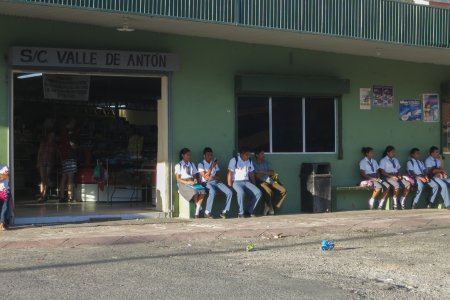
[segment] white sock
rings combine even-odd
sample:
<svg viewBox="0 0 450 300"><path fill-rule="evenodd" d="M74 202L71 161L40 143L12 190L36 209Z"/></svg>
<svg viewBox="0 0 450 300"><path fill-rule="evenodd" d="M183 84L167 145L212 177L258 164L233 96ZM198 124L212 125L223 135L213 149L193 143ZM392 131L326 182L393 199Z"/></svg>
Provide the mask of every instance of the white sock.
<svg viewBox="0 0 450 300"><path fill-rule="evenodd" d="M385 200L386 199L381 199L379 203L379 208L382 208L384 204Z"/></svg>
<svg viewBox="0 0 450 300"><path fill-rule="evenodd" d="M404 206L405 204L406 197L401 197L401 205Z"/></svg>
<svg viewBox="0 0 450 300"><path fill-rule="evenodd" d="M197 204L196 209L195 215L199 215L199 214L202 209L201 205L199 204Z"/></svg>
<svg viewBox="0 0 450 300"><path fill-rule="evenodd" d="M370 206L373 207L375 200L374 198L370 198L369 203Z"/></svg>
<svg viewBox="0 0 450 300"><path fill-rule="evenodd" d="M398 204L397 199L396 197L395 197L393 197L393 206L396 207L397 207L397 202Z"/></svg>

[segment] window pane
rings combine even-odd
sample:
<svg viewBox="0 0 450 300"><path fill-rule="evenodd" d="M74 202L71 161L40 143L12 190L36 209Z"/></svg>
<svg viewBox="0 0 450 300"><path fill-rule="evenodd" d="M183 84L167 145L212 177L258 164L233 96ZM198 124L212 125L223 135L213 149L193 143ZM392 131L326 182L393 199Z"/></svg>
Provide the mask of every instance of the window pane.
<svg viewBox="0 0 450 300"><path fill-rule="evenodd" d="M303 152L303 139L302 134L303 130L302 128L303 124L302 117L302 100L298 98L280 97L274 97L272 100L272 120L273 152Z"/></svg>
<svg viewBox="0 0 450 300"><path fill-rule="evenodd" d="M269 97L238 97L238 147L247 146L252 149L261 148L265 151L270 151L269 122Z"/></svg>
<svg viewBox="0 0 450 300"><path fill-rule="evenodd" d="M334 98L307 98L305 104L305 123L306 145L306 152L335 152L335 102Z"/></svg>

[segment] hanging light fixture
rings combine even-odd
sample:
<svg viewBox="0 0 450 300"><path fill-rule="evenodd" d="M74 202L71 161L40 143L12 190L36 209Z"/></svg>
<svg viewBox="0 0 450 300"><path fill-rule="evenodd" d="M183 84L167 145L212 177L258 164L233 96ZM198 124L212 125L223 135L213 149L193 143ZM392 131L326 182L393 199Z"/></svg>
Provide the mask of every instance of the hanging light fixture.
<svg viewBox="0 0 450 300"><path fill-rule="evenodd" d="M129 26L128 22L129 20L126 16L125 18L124 16L123 21L122 27L120 27L116 28L117 31L122 32L131 32L135 31L135 29L130 27Z"/></svg>

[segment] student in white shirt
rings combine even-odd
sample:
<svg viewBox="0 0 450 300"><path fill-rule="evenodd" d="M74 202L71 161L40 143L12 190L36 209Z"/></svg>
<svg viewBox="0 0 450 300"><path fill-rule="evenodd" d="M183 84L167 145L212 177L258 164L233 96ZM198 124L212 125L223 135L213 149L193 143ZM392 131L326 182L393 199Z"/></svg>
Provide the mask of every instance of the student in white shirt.
<svg viewBox="0 0 450 300"><path fill-rule="evenodd" d="M424 163L420 159L420 150L417 148L413 148L410 152L410 159L407 163L407 170L409 174L415 181L417 186L415 198L413 199L412 208L417 209L419 200L423 190L423 186L426 185L430 186L432 190L432 194L428 203L434 203L434 202L439 190L439 185L428 177L426 168ZM447 190L445 189L442 191L444 192Z"/></svg>
<svg viewBox="0 0 450 300"><path fill-rule="evenodd" d="M220 215L220 217L225 219L229 210L230 210L231 201L233 193L225 184L221 182L219 173L220 169L217 162L217 159L213 159L213 150L209 147L205 147L203 151L203 161L198 164L198 170L200 174L202 182L206 184L206 188L209 194L207 200L205 214L205 218L213 218L211 213L216 192L218 190L222 191L226 197L226 202L225 206Z"/></svg>
<svg viewBox="0 0 450 300"><path fill-rule="evenodd" d="M378 209L382 209L384 205L386 197L389 191L390 185L386 182L382 181L379 175L379 167L377 161L373 159L374 157L374 152L373 148L369 147L363 147L361 151L365 157L359 162L360 170L360 174L363 180L361 183L361 187L365 183L370 182L373 186L374 190L370 199L369 200L369 208L372 210L374 207L375 200L378 195L382 192L381 198L378 205Z"/></svg>
<svg viewBox="0 0 450 300"><path fill-rule="evenodd" d="M429 151L430 156L426 159L425 164L429 177L440 186L441 191L441 195L444 201L444 204L447 209L450 209L450 199L448 191L448 187L450 184L450 180L446 177L448 177L442 162L442 158L438 148L434 146L432 146ZM428 204L428 208L434 208L434 199Z"/></svg>
<svg viewBox="0 0 450 300"><path fill-rule="evenodd" d="M387 146L383 154L383 157L379 164L380 168L380 173L388 183L392 186L394 190L393 195L393 209L399 209L398 202L398 196L400 192L400 189L403 189L403 192L400 203L402 208L405 209L405 202L410 190L411 183L402 177L399 171L401 167L400 163L396 157L395 147L391 146Z"/></svg>
<svg viewBox="0 0 450 300"><path fill-rule="evenodd" d="M183 148L180 152L180 162L175 165L175 173L179 192L184 199L188 201L194 201L196 204L195 218L199 218L202 209L202 205L206 192L202 187L197 185L198 182L196 176L199 174L194 164L190 161L191 153L189 149Z"/></svg>
<svg viewBox="0 0 450 300"><path fill-rule="evenodd" d="M250 159L250 149L246 147L242 147L240 150L238 155L230 160L228 167L227 182L228 186L233 188L237 193L237 197L239 209L238 217L242 218L248 216L255 217L254 210L263 194L255 184L254 166ZM251 195L251 202L244 211L244 203L245 191Z"/></svg>

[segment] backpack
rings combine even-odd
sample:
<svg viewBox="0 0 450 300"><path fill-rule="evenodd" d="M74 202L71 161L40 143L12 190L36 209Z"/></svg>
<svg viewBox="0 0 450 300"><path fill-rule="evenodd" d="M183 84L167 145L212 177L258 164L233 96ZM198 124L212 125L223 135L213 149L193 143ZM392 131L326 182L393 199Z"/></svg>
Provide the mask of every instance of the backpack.
<svg viewBox="0 0 450 300"><path fill-rule="evenodd" d="M234 155L235 163L235 170L237 168L238 162L238 155L236 155L235 157ZM249 158L250 164L252 166L253 166L251 158Z"/></svg>
<svg viewBox="0 0 450 300"><path fill-rule="evenodd" d="M189 162L189 167L193 169L192 170L195 168L195 164L194 166L193 162ZM180 165L180 170L181 168L181 163L180 162L176 165Z"/></svg>

